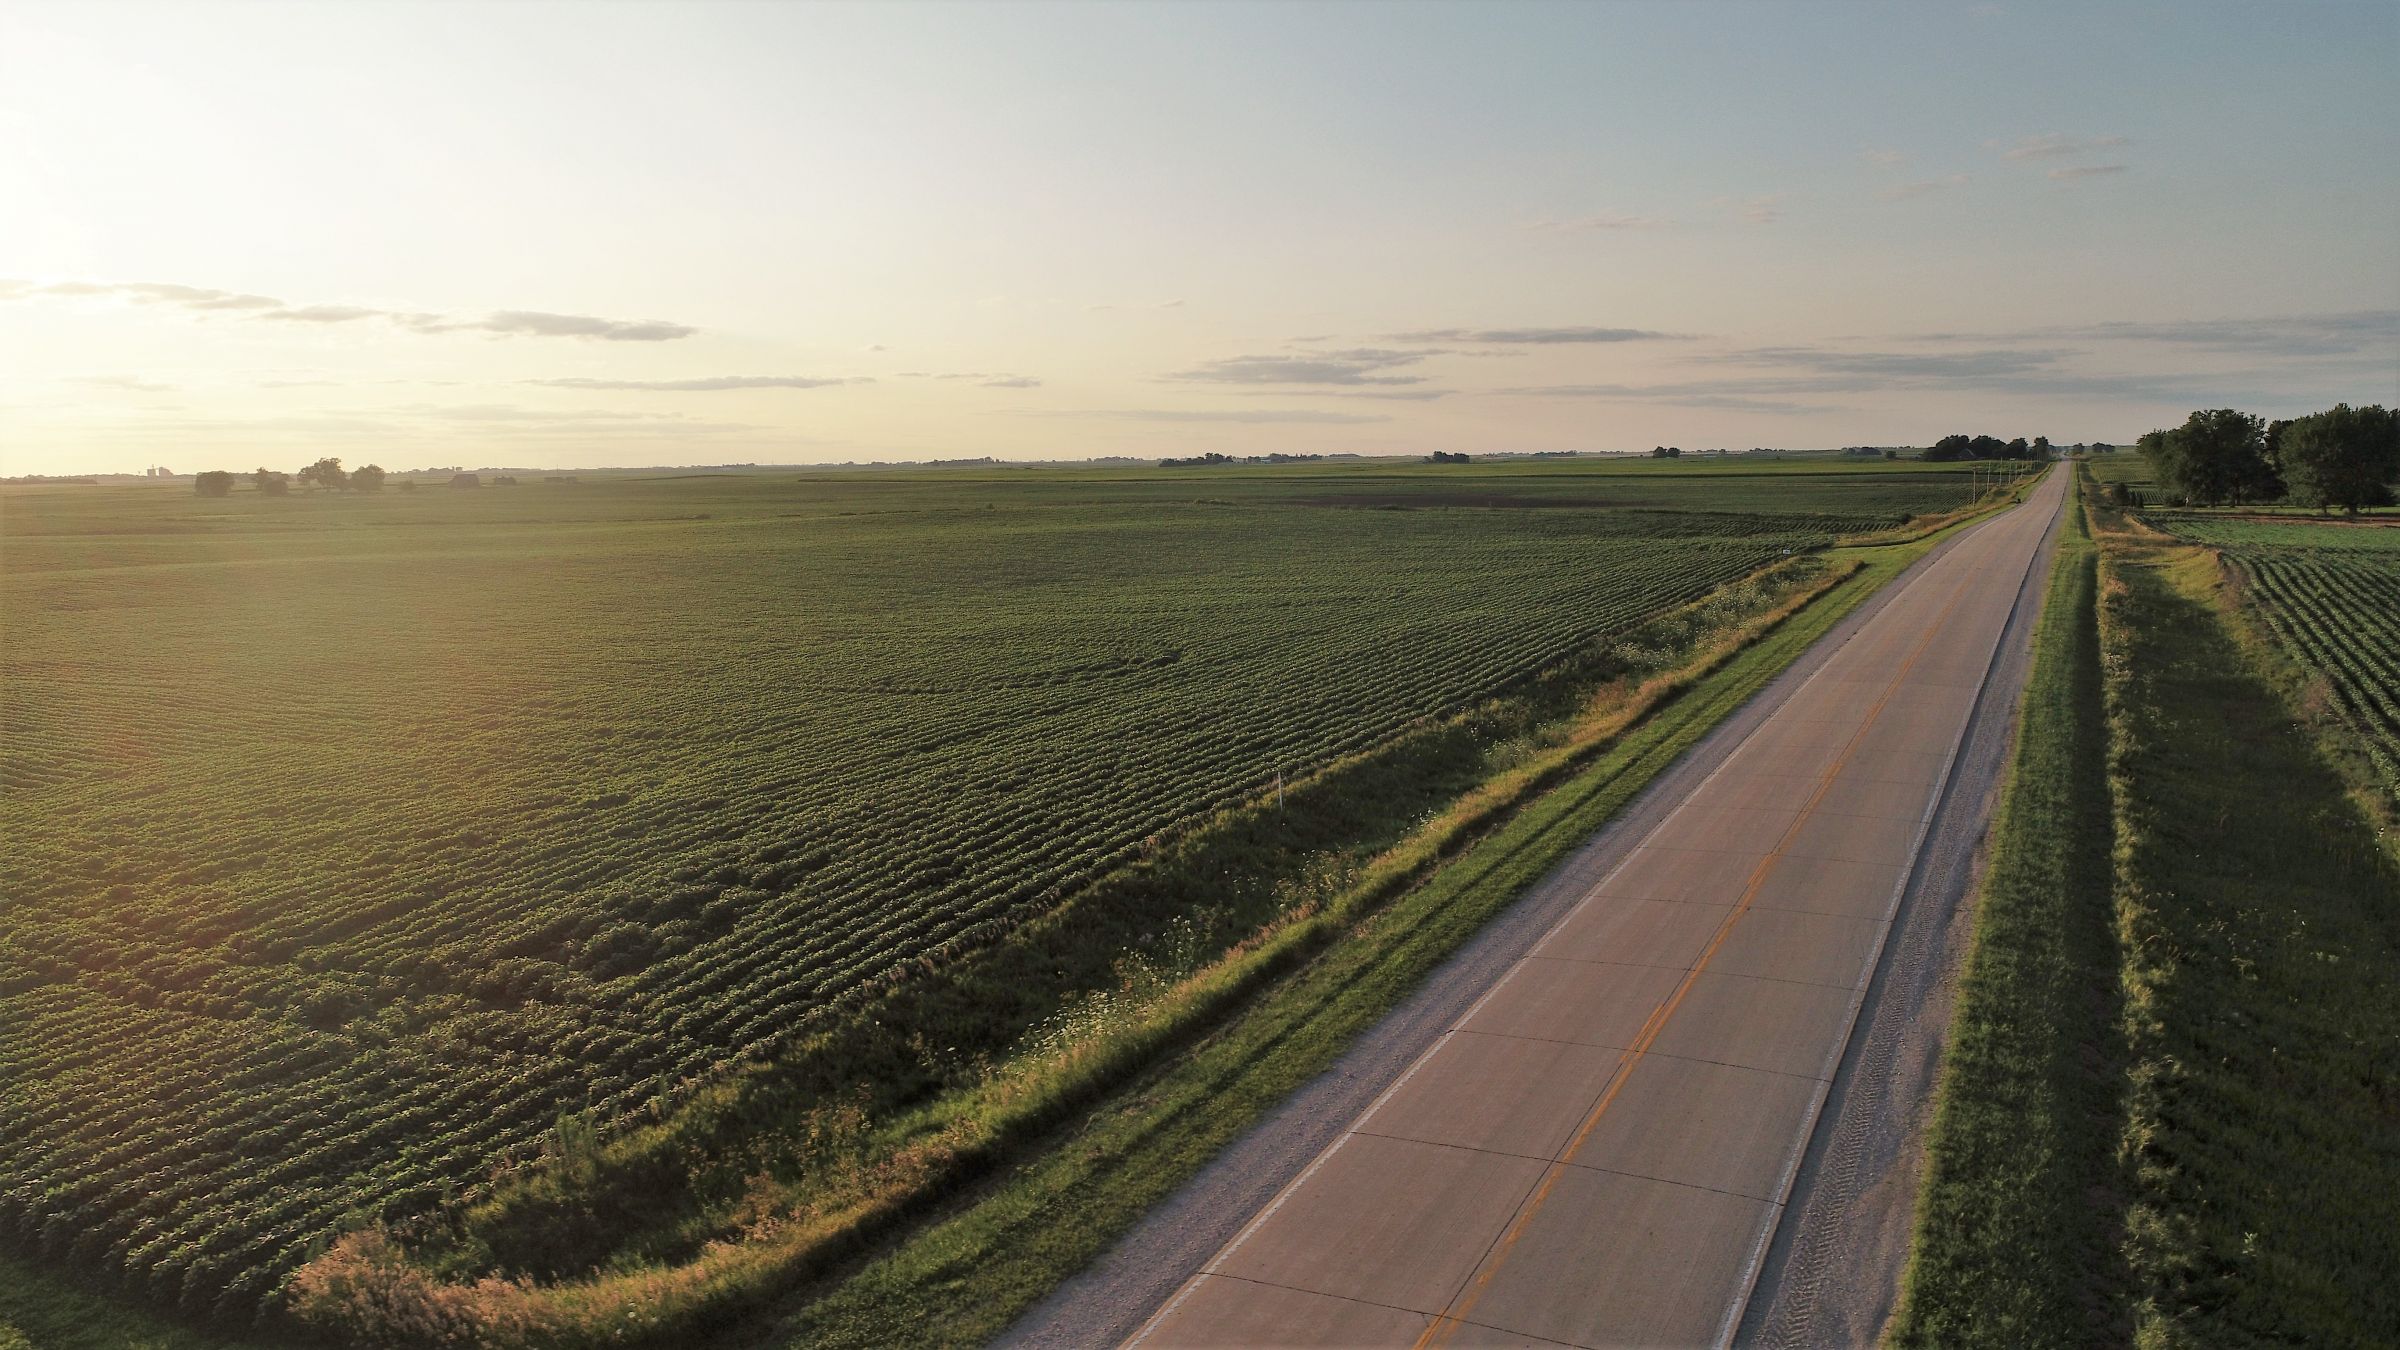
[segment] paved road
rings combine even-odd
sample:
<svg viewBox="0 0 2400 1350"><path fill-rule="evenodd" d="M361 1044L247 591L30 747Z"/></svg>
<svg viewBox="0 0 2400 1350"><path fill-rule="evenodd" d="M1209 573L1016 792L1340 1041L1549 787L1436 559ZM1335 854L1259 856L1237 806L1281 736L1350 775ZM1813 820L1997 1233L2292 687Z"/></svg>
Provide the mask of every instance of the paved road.
<svg viewBox="0 0 2400 1350"><path fill-rule="evenodd" d="M1727 1341L1750 1291L2021 582L2064 497L2065 474L2053 474L2023 507L1978 528L1906 583L1559 920L1134 1335L1142 1345L1700 1345Z"/></svg>

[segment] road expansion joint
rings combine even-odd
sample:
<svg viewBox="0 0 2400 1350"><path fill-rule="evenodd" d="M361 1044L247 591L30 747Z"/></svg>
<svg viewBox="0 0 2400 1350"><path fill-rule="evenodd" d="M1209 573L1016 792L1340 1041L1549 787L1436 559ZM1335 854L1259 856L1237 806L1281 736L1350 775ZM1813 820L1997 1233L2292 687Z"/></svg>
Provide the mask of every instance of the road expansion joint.
<svg viewBox="0 0 2400 1350"><path fill-rule="evenodd" d="M1380 1308L1412 1315L1430 1317L1436 1315L1424 1309L1355 1298L1308 1287L1261 1279L1254 1277L1210 1271L1200 1278L1220 1280L1276 1289L1368 1307Z"/></svg>
<svg viewBox="0 0 2400 1350"><path fill-rule="evenodd" d="M1777 1204L1772 1197L1664 1177L1618 1168L1603 1167L1569 1159L1554 1159L1555 1165L1598 1174L1622 1177L1680 1189L1751 1201L1772 1206Z"/></svg>
<svg viewBox="0 0 2400 1350"><path fill-rule="evenodd" d="M1694 965L1639 962L1609 961L1598 959L1548 955L1535 952L1527 955L1524 960L1606 968L1638 969L1689 972L1695 969ZM1708 972L1716 977L1846 990L1857 988L1856 982L1832 982L1725 971ZM1462 1026L1452 1030L1468 1030Z"/></svg>
<svg viewBox="0 0 2400 1350"><path fill-rule="evenodd" d="M1355 1128L1345 1132L1345 1137L1361 1136L1437 1148L1444 1150L1547 1164L1556 1162L1555 1157L1485 1148L1373 1129Z"/></svg>

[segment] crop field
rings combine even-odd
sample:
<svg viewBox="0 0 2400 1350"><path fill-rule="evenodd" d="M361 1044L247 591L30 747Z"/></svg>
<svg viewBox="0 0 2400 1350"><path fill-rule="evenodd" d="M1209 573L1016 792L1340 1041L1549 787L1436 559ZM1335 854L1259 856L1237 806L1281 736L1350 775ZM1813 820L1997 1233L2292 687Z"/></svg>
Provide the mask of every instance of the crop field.
<svg viewBox="0 0 2400 1350"><path fill-rule="evenodd" d="M2400 1162L2400 1128L2390 1108L2400 1009L2389 994L2396 953L2390 901L2400 890L2400 870L2263 666L2221 610L2219 566L2199 550L2110 540L2100 627L2110 709L2110 777L2116 825L2113 909L2121 962L2121 1004L2111 1022L2124 1034L2123 1129L2115 1152L2124 1202L2119 1270L2094 1272L2096 1282L2123 1288L2122 1323L2090 1339L2148 1345L2387 1345L2400 1324L2400 1305L2385 1274L2400 1260L2400 1231L2389 1222L2389 1179Z"/></svg>
<svg viewBox="0 0 2400 1350"><path fill-rule="evenodd" d="M2217 547L2238 575L2267 628L2288 654L2321 683L2321 695L2372 765L2391 801L2400 805L2400 528L2308 523L2269 523L2165 515L2156 522L2191 540Z"/></svg>
<svg viewBox="0 0 2400 1350"><path fill-rule="evenodd" d="M330 1233L469 1197L572 1112L611 1118L821 1026L858 994L996 941L1114 868L1277 784L1475 702L1584 647L1796 551L1962 504L1961 476L1923 466L1816 462L1598 465L1589 462L1444 469L1318 465L1256 470L587 475L581 483L203 500L169 487L11 489L0 500L0 719L0 1223L0 1243L201 1310L247 1315Z"/></svg>

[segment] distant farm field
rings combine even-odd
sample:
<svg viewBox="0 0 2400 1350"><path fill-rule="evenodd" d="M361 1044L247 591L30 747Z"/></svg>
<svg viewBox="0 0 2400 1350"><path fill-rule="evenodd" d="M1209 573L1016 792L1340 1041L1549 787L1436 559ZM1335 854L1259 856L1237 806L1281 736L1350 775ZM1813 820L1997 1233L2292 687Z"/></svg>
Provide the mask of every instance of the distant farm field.
<svg viewBox="0 0 2400 1350"><path fill-rule="evenodd" d="M1211 815L1475 700L1784 556L1963 503L1963 478L1919 465L1732 463L834 474L587 475L581 483L203 500L169 488L28 487L1 495L0 786L0 1243L202 1309L248 1312L328 1235L367 1217L407 1217L469 1194L573 1112L608 1118L817 1027L855 992L982 946Z"/></svg>

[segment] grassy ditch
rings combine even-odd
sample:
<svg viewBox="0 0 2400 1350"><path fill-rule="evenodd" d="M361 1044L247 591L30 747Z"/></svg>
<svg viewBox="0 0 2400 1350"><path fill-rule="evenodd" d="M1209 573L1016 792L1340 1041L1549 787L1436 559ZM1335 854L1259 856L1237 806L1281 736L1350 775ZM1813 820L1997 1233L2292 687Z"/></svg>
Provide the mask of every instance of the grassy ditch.
<svg viewBox="0 0 2400 1350"><path fill-rule="evenodd" d="M2215 557L2095 508L2097 604L2081 601L2071 539L2051 601L2073 600L2080 632L2045 630L1944 1076L1905 1298L1890 1338L1905 1345L2385 1345L2400 1340L2400 1300L2387 1275L2400 1267L2400 1227L2391 1223L2391 1177L2400 1174L2400 1003L2389 991L2400 948L2400 870L2288 701L2269 652L2233 613ZM2064 700L2053 687L2060 651L2079 654ZM2105 800L2091 802L2093 766L2105 765ZM2094 674L2106 734L2093 743ZM2105 840L2106 868L2095 875L2093 848Z"/></svg>
<svg viewBox="0 0 2400 1350"><path fill-rule="evenodd" d="M1890 1339L1901 1346L2101 1344L2124 1340L2117 1248L2123 1219L2114 1163L2124 1056L2118 1025L2118 952L2111 895L2112 822L2106 769L2107 733L2096 622L2097 553L2079 502L2066 512L2039 626L2008 781L1996 818L1930 1130L1913 1246Z"/></svg>

